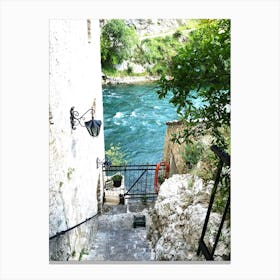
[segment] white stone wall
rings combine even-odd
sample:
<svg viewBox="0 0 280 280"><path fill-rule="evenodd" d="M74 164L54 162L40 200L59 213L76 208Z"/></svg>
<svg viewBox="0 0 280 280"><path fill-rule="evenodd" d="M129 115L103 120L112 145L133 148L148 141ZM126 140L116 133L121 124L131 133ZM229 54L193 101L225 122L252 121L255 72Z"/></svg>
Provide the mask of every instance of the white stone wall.
<svg viewBox="0 0 280 280"><path fill-rule="evenodd" d="M103 112L101 78L99 20L85 20L50 20L49 27L49 37L50 43L49 47L50 65L49 74L50 96L49 100L50 114L49 151L50 155L49 162L49 237L81 222L97 213L97 185L99 174L101 175L101 168L97 169L96 162L97 157L104 160L104 149ZM70 109L73 105L80 115L87 111L96 101L96 108L95 119L102 120L101 130L98 137L91 137L84 127L78 126L76 130L71 130L70 119ZM86 120L92 119L89 112L86 116Z"/></svg>

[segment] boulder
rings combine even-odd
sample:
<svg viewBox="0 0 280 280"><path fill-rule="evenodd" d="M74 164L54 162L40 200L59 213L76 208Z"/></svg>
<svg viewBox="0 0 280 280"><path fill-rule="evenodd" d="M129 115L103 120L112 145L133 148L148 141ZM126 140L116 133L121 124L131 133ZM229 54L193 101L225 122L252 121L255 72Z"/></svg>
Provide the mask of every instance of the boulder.
<svg viewBox="0 0 280 280"><path fill-rule="evenodd" d="M177 174L168 179L161 185L158 198L153 209L151 209L149 214L151 218L147 220L148 236L154 251L155 260L190 261L205 260L203 256L197 256L198 242L201 234L207 211L211 193L213 186L213 182L206 184L198 177L188 174L179 175ZM228 221L224 224L221 237L215 252L215 260L225 260L229 259L230 251L230 227ZM213 246L217 230L221 220L221 214L213 212L211 214L205 237L206 246Z"/></svg>

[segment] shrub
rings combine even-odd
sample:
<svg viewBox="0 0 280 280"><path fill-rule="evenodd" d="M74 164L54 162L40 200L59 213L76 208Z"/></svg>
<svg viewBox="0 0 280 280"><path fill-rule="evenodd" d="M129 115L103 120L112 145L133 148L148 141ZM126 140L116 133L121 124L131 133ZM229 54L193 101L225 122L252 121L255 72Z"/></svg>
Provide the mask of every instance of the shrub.
<svg viewBox="0 0 280 280"><path fill-rule="evenodd" d="M168 97L169 101L177 108L177 111L187 123L187 133L182 137L187 141L192 137L204 135L206 131L212 135L214 143L223 148L227 148L224 138L220 130L222 126L230 126L230 51L231 47L230 34L230 20L222 19L215 20L211 19L195 21L196 27L188 36L188 42L181 48L177 50L177 54L173 56L167 65L166 72L162 76L159 82L159 88L158 92L159 98L165 98L171 91L172 97ZM198 108L196 105L198 98L203 103ZM196 125L200 123L200 128ZM169 79L166 77L173 77Z"/></svg>
<svg viewBox="0 0 280 280"><path fill-rule="evenodd" d="M161 174L158 178L159 185L160 184L162 184L165 180L164 176L162 175Z"/></svg>
<svg viewBox="0 0 280 280"><path fill-rule="evenodd" d="M134 47L138 39L137 35L134 29L126 25L125 21L120 19L112 19L107 22L102 29L101 36L101 58L102 66L107 65L113 65L121 63L125 59L129 58L132 55Z"/></svg>
<svg viewBox="0 0 280 280"><path fill-rule="evenodd" d="M129 64L127 68L127 72L128 74L132 74L133 72L133 66Z"/></svg>
<svg viewBox="0 0 280 280"><path fill-rule="evenodd" d="M112 180L115 181L121 181L122 179L122 175L118 174L117 174L113 176L112 175Z"/></svg>
<svg viewBox="0 0 280 280"><path fill-rule="evenodd" d="M196 165L199 160L200 158L201 160L203 150L203 146L199 143L188 143L185 148L185 152L183 156L183 157L188 165L192 166Z"/></svg>
<svg viewBox="0 0 280 280"><path fill-rule="evenodd" d="M173 36L175 39L179 39L182 35L182 32L179 30L177 30L173 35Z"/></svg>
<svg viewBox="0 0 280 280"><path fill-rule="evenodd" d="M105 154L107 158L111 163L112 165L117 166L125 164L126 163L125 159L124 161L125 155L121 150L120 146L118 145L115 146L111 144L109 150L105 151Z"/></svg>
<svg viewBox="0 0 280 280"><path fill-rule="evenodd" d="M221 175L221 179L219 184L217 188L217 190L213 204L213 211L222 214L225 208L229 193L230 189L230 176L227 175L230 173L230 169L226 168L224 168ZM228 215L227 220L229 217Z"/></svg>

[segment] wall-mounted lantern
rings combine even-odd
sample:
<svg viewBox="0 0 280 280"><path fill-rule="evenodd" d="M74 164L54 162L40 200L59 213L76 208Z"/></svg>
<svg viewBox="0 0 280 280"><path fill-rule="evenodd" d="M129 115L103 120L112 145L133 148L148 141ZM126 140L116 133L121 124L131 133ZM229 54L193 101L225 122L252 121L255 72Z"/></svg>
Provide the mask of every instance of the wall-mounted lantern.
<svg viewBox="0 0 280 280"><path fill-rule="evenodd" d="M74 111L74 105L70 110L70 118L71 126L72 130L75 130L77 125L81 125L82 127L86 127L90 135L94 137L98 136L100 132L100 128L102 123L101 120L94 120L94 116L93 118L94 113L94 109L92 109L92 108L86 111L83 115L79 117L79 113L76 111ZM85 118L84 116L91 111L92 115L92 119L88 121L84 122ZM83 122L83 123L81 122L82 120Z"/></svg>

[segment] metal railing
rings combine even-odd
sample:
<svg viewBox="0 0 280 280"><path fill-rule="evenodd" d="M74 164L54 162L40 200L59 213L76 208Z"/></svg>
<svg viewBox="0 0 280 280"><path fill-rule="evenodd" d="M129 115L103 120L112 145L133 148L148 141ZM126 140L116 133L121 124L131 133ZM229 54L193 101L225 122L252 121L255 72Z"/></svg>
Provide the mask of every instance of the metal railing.
<svg viewBox="0 0 280 280"><path fill-rule="evenodd" d="M76 228L89 221L98 217L101 213L99 210L96 214L89 218L87 218L81 222L71 227L56 233L56 234L50 237L49 236L49 240L51 240L60 236Z"/></svg>
<svg viewBox="0 0 280 280"><path fill-rule="evenodd" d="M109 166L103 166L103 170L107 176L112 176L117 173L123 175L124 179L125 188L124 197L134 199L146 197L147 198L154 198L157 196L157 192L155 192L155 174L156 164L129 164L131 165Z"/></svg>
<svg viewBox="0 0 280 280"><path fill-rule="evenodd" d="M227 168L230 171L230 157L227 153L220 148L214 145L210 148L220 159L218 166L217 172L214 185L212 191L208 208L203 228L201 236L199 240L199 244L197 252L198 256L201 252L207 260L214 260L214 254L221 235L221 232L227 215L230 211L230 172L222 174L223 168ZM205 235L207 228L210 216L215 201L216 193L223 188L227 194L223 193L223 196L227 195L226 203L222 212L223 212L220 224L217 231L214 243L211 249L209 246L208 248L204 240Z"/></svg>

